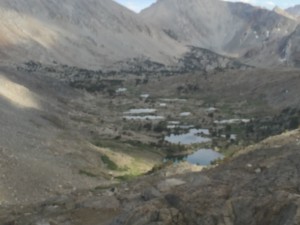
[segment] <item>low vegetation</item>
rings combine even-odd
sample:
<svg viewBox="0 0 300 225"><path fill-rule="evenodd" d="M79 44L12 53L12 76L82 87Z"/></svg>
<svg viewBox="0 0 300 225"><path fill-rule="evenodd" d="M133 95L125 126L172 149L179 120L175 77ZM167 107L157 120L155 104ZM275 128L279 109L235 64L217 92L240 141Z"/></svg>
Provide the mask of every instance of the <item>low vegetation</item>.
<svg viewBox="0 0 300 225"><path fill-rule="evenodd" d="M107 166L107 169L112 170L120 170L120 169L116 163L111 160L108 156L104 155L100 157L102 158L101 159L103 163Z"/></svg>

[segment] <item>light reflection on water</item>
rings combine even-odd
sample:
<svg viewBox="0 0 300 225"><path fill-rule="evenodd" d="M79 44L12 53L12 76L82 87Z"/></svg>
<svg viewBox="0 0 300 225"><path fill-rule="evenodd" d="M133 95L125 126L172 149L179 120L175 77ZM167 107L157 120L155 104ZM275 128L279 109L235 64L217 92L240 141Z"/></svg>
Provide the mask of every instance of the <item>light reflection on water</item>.
<svg viewBox="0 0 300 225"><path fill-rule="evenodd" d="M206 166L210 165L213 161L224 158L224 155L211 149L199 149L199 150L189 155L181 156L176 156L168 157L164 160L167 161L172 161L175 163L177 163L185 161L191 164L195 165Z"/></svg>
<svg viewBox="0 0 300 225"><path fill-rule="evenodd" d="M173 144L188 145L194 144L205 143L211 141L211 139L205 136L209 135L209 130L207 129L190 129L188 133L178 135L174 134L165 137L165 141L166 141Z"/></svg>

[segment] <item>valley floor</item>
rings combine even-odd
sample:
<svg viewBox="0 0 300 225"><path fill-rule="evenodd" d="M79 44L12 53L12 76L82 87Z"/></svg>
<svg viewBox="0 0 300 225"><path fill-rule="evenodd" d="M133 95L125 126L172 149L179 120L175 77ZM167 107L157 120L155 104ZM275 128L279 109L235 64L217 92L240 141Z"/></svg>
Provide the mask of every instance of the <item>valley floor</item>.
<svg viewBox="0 0 300 225"><path fill-rule="evenodd" d="M300 138L298 129L300 118L298 91L300 87L299 70L262 70L258 69L222 71L204 75L194 74L171 76L123 76L119 75L103 76L97 84L97 93L71 87L68 80L58 79L59 75L49 71L27 72L19 68L2 67L0 74L1 87L0 92L0 167L1 171L0 194L0 224L63 224L96 224L250 224L278 224L274 221L286 221L280 224L298 220L297 179L298 170L297 163ZM214 166L206 167L190 164L183 161L179 163L164 162L166 157L185 156L203 148L214 150L225 155L225 159L214 162ZM188 144L170 143L165 138L170 135L180 135L188 133L191 128L203 130L192 138L205 138L209 141Z"/></svg>

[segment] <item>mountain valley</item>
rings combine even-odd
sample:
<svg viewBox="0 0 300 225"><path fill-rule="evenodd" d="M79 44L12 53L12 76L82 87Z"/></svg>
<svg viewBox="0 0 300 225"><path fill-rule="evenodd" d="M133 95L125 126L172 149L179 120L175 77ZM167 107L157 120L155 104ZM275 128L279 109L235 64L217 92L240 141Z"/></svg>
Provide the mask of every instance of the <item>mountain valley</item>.
<svg viewBox="0 0 300 225"><path fill-rule="evenodd" d="M111 0L68 0L61 2L54 0L0 0L1 19L0 60L0 225L124 225L213 224L220 225L259 224L286 225L299 223L299 168L298 164L300 140L299 128L300 124L299 23L295 7L287 10L279 9L269 10L242 3L225 2L216 0L160 0L138 14L131 11Z"/></svg>

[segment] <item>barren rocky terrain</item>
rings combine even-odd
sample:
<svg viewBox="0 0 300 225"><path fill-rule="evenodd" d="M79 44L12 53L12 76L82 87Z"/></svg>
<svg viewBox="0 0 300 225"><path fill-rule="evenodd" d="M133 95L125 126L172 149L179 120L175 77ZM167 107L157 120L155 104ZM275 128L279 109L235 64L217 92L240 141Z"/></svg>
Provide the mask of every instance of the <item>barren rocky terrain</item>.
<svg viewBox="0 0 300 225"><path fill-rule="evenodd" d="M244 62L256 66L297 65L293 62L298 60L298 54L293 54L294 47L290 52L289 36L299 36L295 30L298 24L297 18L279 9L271 11L251 6L247 4L225 2L217 0L190 0L186 3L166 0L160 1L138 14L134 13L111 0L99 1L91 0L84 2L80 0L59 2L54 0L50 1L23 0L17 1L2 0L0 4L1 16L0 28L3 34L0 41L0 56L2 61L9 64L13 62L22 63L30 61L40 62L44 64L61 64L94 70L110 68L117 68L115 64L125 65L133 59L141 63L148 60L167 66L173 66L191 51L189 46L207 49L222 55L238 58Z"/></svg>
<svg viewBox="0 0 300 225"><path fill-rule="evenodd" d="M299 63L299 22L292 9L286 11L276 8L272 11L241 3L232 3L214 0L190 0L186 2L175 0L160 0L138 15L110 0L67 1L47 0L0 0L1 22L0 59L0 225L111 225L214 224L223 225L258 224L287 225L299 223L299 185L300 101L298 97L300 88Z"/></svg>
<svg viewBox="0 0 300 225"><path fill-rule="evenodd" d="M286 177L275 175L288 168L293 169L293 164L287 163L290 158L296 159L299 139L298 130L259 142L271 136L299 126L299 99L295 98L299 89L299 73L297 69L269 70L263 69L231 70L207 73L191 73L179 76L156 76L148 77L116 75L112 77L101 76L99 82L104 87L96 92L89 92L71 87L67 80L61 81L53 77L53 72L28 72L15 68L2 67L1 72L1 118L1 199L0 220L5 224L174 224L202 224L201 220L197 221L198 215L203 215L203 221L228 221L224 224L236 224L235 220L247 221L254 213L241 218L235 208L239 209L241 204L249 204L245 207L255 210L258 203L246 200L260 187L266 204L273 204L270 197L275 193L270 189L271 196L263 194L270 187L274 186L273 182L278 182L278 200L282 203L273 211L266 211L272 215L290 204L296 204L293 197L287 198L279 193L292 183L282 181ZM198 144L179 148L162 141L163 137L173 132L168 126L167 121L179 121L184 125L191 125L218 133L210 143ZM163 160L166 156L191 154L196 148L213 148L228 156L223 161L218 162L219 166L200 172L204 167L182 162L178 164L168 163L164 164ZM124 120L124 113L132 109L157 109L153 116L162 116L163 120ZM215 119L220 121L233 118L251 118L251 123L231 125L231 133L237 135L237 139L229 141L222 137L226 134L227 126L214 124ZM212 115L207 111L210 107L217 109ZM260 185L251 179L264 179ZM188 111L191 115L184 117L179 115ZM253 184L246 189L242 188L249 182ZM229 207L216 208L225 204ZM257 217L258 222L266 219ZM201 211L203 204L207 206ZM288 213L293 209L287 208ZM190 199L197 199L196 203Z"/></svg>
<svg viewBox="0 0 300 225"><path fill-rule="evenodd" d="M287 9L285 10L292 15L299 16L300 14L300 9L299 5L298 5L291 7Z"/></svg>
<svg viewBox="0 0 300 225"><path fill-rule="evenodd" d="M282 54L283 49L287 47L279 45L294 31L299 22L294 18L285 14L278 10L271 11L241 3L233 3L214 0L203 0L205 1L192 0L187 2L163 0L159 1L143 11L141 15L145 20L158 26L170 36L181 43L194 46L206 48L219 53L243 58L249 64L262 66L279 65L293 59L285 58Z"/></svg>
<svg viewBox="0 0 300 225"><path fill-rule="evenodd" d="M4 224L96 224L239 224L243 223L258 224L286 224L298 222L298 173L297 160L300 141L299 130L295 130L275 137L269 138L262 142L243 149L226 161L221 162L219 166L199 172L194 172L193 168L182 165L175 165L145 177L118 185L100 186L93 190L85 191L76 191L71 194L57 197L37 205L22 207L1 207L0 217Z"/></svg>
<svg viewBox="0 0 300 225"><path fill-rule="evenodd" d="M0 45L1 53L1 59L9 62L13 61L22 62L32 60L50 64L57 62L83 68L100 68L125 59L146 57L167 64L174 62L174 58L185 51L185 47L178 44L156 28L149 26L138 18L136 14L110 0L99 1L91 0L84 2L80 0L76 1L66 1L62 2L45 0L41 1L34 0L30 1L21 0L17 1L2 0L0 3L1 17L1 23L0 28L2 33Z"/></svg>

